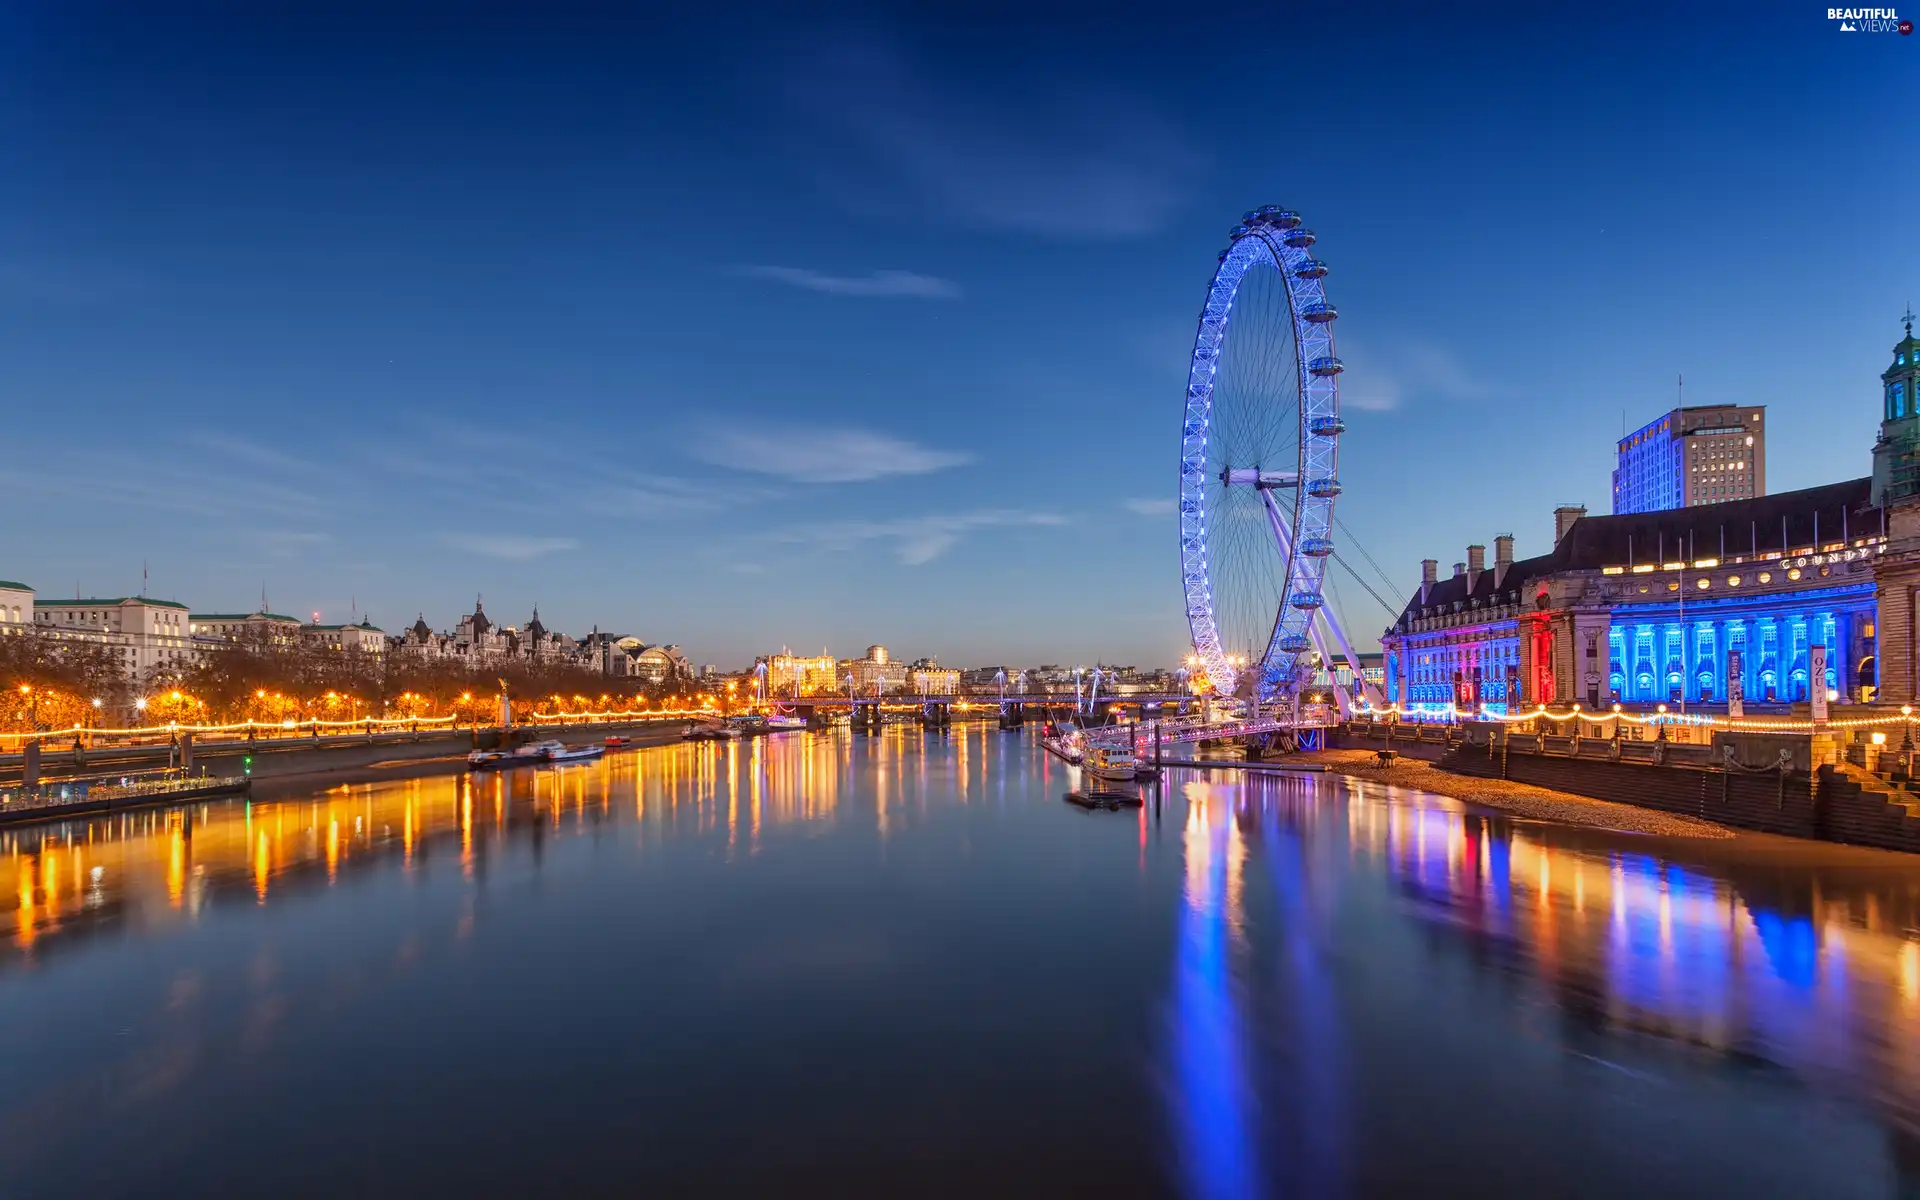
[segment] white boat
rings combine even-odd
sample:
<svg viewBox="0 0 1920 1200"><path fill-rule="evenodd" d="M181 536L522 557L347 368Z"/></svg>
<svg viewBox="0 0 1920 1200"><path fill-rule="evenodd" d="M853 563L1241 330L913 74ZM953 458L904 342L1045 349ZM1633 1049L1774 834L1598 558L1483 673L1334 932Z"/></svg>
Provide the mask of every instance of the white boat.
<svg viewBox="0 0 1920 1200"><path fill-rule="evenodd" d="M566 750L565 744L557 740L542 740L521 746L512 751L511 758L517 763L524 764L548 760L553 752Z"/></svg>
<svg viewBox="0 0 1920 1200"><path fill-rule="evenodd" d="M743 731L738 728L722 724L704 724L688 723L683 732L683 737L687 740L712 740L721 741L737 739L743 735Z"/></svg>
<svg viewBox="0 0 1920 1200"><path fill-rule="evenodd" d="M770 730L784 730L803 729L807 727L807 722L806 718L794 715L776 713L768 715L765 719L765 727Z"/></svg>
<svg viewBox="0 0 1920 1200"><path fill-rule="evenodd" d="M1083 769L1093 778L1106 782L1133 782L1139 773L1139 764L1134 754L1128 749L1118 749L1101 746L1093 746L1086 749L1082 759Z"/></svg>
<svg viewBox="0 0 1920 1200"><path fill-rule="evenodd" d="M596 759L604 755L607 747L603 744L589 744L568 746L557 743L551 743L546 755L546 762L559 763L581 761Z"/></svg>
<svg viewBox="0 0 1920 1200"><path fill-rule="evenodd" d="M473 750L467 757L470 769L477 770L496 769L513 764L513 754L499 750Z"/></svg>

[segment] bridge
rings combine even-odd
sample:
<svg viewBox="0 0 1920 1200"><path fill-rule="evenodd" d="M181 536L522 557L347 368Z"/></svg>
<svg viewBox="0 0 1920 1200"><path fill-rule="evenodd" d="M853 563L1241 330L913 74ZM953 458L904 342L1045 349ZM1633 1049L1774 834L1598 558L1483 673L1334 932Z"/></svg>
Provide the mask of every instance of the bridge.
<svg viewBox="0 0 1920 1200"><path fill-rule="evenodd" d="M1159 707L1197 703L1199 698L1190 693L1164 692L1158 693L1115 695L1105 694L1095 697L1045 693L1001 694L995 693L927 694L893 693L880 696L806 695L798 697L772 697L764 703L781 708L846 708L850 706L866 707L877 704L887 707L967 706L981 708L1008 706L1031 706L1049 708L1078 708L1122 706Z"/></svg>

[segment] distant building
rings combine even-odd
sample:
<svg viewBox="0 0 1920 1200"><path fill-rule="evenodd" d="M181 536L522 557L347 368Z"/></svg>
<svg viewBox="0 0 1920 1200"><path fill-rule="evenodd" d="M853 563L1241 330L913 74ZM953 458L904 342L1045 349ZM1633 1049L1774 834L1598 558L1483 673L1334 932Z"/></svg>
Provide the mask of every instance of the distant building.
<svg viewBox="0 0 1920 1200"><path fill-rule="evenodd" d="M787 695L828 694L840 691L841 685L838 660L825 652L815 657L798 656L783 648L780 652L766 657L768 692L774 696Z"/></svg>
<svg viewBox="0 0 1920 1200"><path fill-rule="evenodd" d="M299 638L307 645L335 651L348 651L373 655L384 655L387 648L387 638L384 632L371 624L369 619L363 618L359 624L325 625L314 623L299 626Z"/></svg>
<svg viewBox="0 0 1920 1200"><path fill-rule="evenodd" d="M32 626L34 619L34 591L29 585L7 581L0 581L0 633L14 633L23 632Z"/></svg>
<svg viewBox="0 0 1920 1200"><path fill-rule="evenodd" d="M211 646L241 644L284 648L296 644L301 635L302 624L297 618L263 611L244 614L189 614L189 633L199 644Z"/></svg>
<svg viewBox="0 0 1920 1200"><path fill-rule="evenodd" d="M139 597L33 601L33 624L42 634L58 639L96 642L113 647L120 658L124 675L131 681L143 682L186 668L194 656L189 608L181 603Z"/></svg>
<svg viewBox="0 0 1920 1200"><path fill-rule="evenodd" d="M654 685L690 680L694 677L692 665L677 645L644 647L628 656L627 674Z"/></svg>
<svg viewBox="0 0 1920 1200"><path fill-rule="evenodd" d="M934 658L925 658L915 662L911 667L908 680L908 691L916 695L957 695L960 689L960 671L956 669L940 668Z"/></svg>
<svg viewBox="0 0 1920 1200"><path fill-rule="evenodd" d="M1622 514L1658 511L1765 496L1766 469L1764 406L1717 405L1676 408L1617 442L1617 464L1613 476L1613 513Z"/></svg>
<svg viewBox="0 0 1920 1200"><path fill-rule="evenodd" d="M885 645L874 644L868 647L864 658L847 660L840 665L843 684L845 676L851 675L853 690L860 696L882 695L901 691L906 687L908 679L908 665L893 661Z"/></svg>

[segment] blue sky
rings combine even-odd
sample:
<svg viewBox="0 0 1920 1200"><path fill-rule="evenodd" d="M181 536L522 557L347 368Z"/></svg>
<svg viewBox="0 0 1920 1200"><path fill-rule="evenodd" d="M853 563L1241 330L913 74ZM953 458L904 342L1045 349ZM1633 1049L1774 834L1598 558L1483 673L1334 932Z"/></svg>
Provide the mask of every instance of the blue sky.
<svg viewBox="0 0 1920 1200"><path fill-rule="evenodd" d="M0 574L56 594L131 592L148 562L153 591L211 611L254 607L263 583L276 610L450 626L481 592L495 618L633 633L730 666L778 644L855 653L871 640L948 662L1175 661L1186 645L1173 521L1178 419L1194 316L1229 226L1260 202L1296 207L1320 234L1345 375L1341 518L1405 593L1419 565L1512 530L1523 555L1547 549L1555 503L1606 509L1612 440L1669 405L1682 372L1689 402L1768 403L1774 491L1866 474L1878 411L1877 378L1919 283L1912 132L1920 38L1841 34L1814 5L1559 11L1559 5L1277 10L1250 27L1245 6L1151 16L1093 7L850 8L800 21L715 5L610 16L594 7L327 6L301 16L256 5L53 4L0 11ZM1335 597L1364 642L1388 616L1336 572Z"/></svg>

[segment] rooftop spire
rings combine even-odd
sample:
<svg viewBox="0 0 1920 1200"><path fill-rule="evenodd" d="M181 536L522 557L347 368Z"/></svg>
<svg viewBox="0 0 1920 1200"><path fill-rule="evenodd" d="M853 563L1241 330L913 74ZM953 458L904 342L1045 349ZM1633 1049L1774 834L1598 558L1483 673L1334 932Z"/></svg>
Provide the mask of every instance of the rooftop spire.
<svg viewBox="0 0 1920 1200"><path fill-rule="evenodd" d="M1903 321L1905 325L1905 333L1908 338L1913 337L1913 325L1915 318L1911 303L1909 302L1903 315Z"/></svg>

